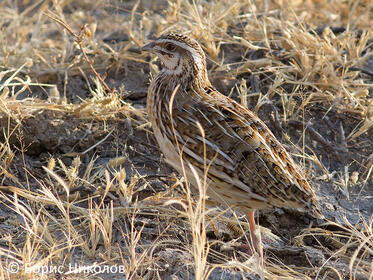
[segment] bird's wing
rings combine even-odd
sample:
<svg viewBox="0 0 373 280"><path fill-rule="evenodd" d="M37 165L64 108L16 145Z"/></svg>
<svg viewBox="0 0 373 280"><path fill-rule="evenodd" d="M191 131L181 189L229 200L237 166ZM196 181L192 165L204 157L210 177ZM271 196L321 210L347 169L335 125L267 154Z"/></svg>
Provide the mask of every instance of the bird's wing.
<svg viewBox="0 0 373 280"><path fill-rule="evenodd" d="M223 95L211 87L207 87L204 94L186 98L182 95L178 101L177 96L172 105L171 115L173 131L168 131L183 153L183 157L201 168L209 164L209 176L215 176L217 180L229 180L234 186L251 195L254 199L261 200L269 205L284 207L295 207L312 208L316 201L314 193L305 179L301 170L263 122L249 110Z"/></svg>

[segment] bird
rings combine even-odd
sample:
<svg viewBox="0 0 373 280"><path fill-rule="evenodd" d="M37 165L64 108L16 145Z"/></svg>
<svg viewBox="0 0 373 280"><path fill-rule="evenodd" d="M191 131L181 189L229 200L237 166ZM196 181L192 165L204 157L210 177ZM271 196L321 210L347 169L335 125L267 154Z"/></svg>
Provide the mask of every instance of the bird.
<svg viewBox="0 0 373 280"><path fill-rule="evenodd" d="M167 163L182 175L195 187L200 183L197 177L203 178L206 173L207 181L207 196L221 205L239 210L247 215L250 233L251 248L262 256L263 248L260 239L256 236L255 210L277 207L284 208L300 208L318 218L323 218L316 196L299 165L296 164L284 147L260 118L246 107L223 94L213 87L208 77L205 53L199 43L190 36L176 33L170 33L161 36L142 47L141 50L157 55L164 66L151 81L148 89L146 109L156 140Z"/></svg>

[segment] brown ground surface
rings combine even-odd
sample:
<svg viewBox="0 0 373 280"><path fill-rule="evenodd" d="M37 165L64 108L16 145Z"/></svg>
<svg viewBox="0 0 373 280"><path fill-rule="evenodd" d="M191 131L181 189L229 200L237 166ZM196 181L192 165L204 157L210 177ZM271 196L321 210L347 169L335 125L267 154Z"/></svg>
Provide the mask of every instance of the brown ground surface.
<svg viewBox="0 0 373 280"><path fill-rule="evenodd" d="M0 21L0 29L10 37L2 37L3 51L0 55L0 85L14 73L6 70L19 68L29 57L34 63L22 69L16 76L25 81L28 76L33 83L16 95L23 85L7 85L11 92L5 98L5 88L0 89L0 128L1 193L0 204L0 254L2 262L1 278L35 279L49 276L26 273L10 274L6 267L13 258L19 263L66 264L70 262L126 264L127 279L194 279L195 261L191 252L193 237L188 219L176 212L181 207L175 204L164 205L168 198L177 200L185 195L179 185L170 189L180 177L165 163L155 142L144 112L150 70L148 57L140 54L135 42L145 41L178 22L145 24L168 19L165 15L173 11L167 3L150 4L142 1L130 20L135 2L78 1L59 6L42 1L38 4L27 1L5 1L0 7L3 13L12 11L31 20L20 19L20 26L29 24L30 29L19 34L25 36L22 42L8 33L16 18ZM353 65L345 75L354 75L353 81L365 81L367 113L355 112L337 98L313 98L301 111L293 114L316 87L312 82L300 85L287 80L285 75L280 87L282 94L269 94L280 71L258 66L252 71L235 72L242 62L276 57L283 65L294 66L295 61L283 47L275 43L271 52L264 48L256 50L232 43L216 31L215 43L221 36L223 42L216 58L209 55L209 73L213 84L220 91L241 102L240 88L247 88L247 106L258 114L293 155L305 168L318 196L328 222L314 219L306 214L292 209L271 209L258 213L259 223L264 229L266 279L367 279L372 276L372 268L368 265L372 258L373 164L373 139L372 126L356 137L350 137L365 123L372 122L373 78L373 57L367 58L360 67ZM229 211L213 227L208 223L206 234L211 245L207 267L218 265L208 279L258 279L257 268L237 245L245 240L238 228L228 222L235 215ZM87 48L96 70L104 76L109 87L117 89L117 99L111 94L98 90L94 77L80 51L61 27L42 14L48 8L61 16L77 31L84 24L97 24L97 29ZM94 246L88 209L109 209L111 204L115 208L110 239L97 227L98 239ZM42 201L47 188L56 199L86 210L69 209L71 220L68 224L57 203ZM242 35L236 30L244 30L232 24L246 26L244 20L227 21L229 38ZM350 36L360 37L367 27L356 24L353 30L334 30L334 37L348 31ZM342 19L332 26L327 18L311 30L327 27L347 28ZM120 274L90 275L89 279L122 279ZM57 274L52 275L57 279L79 279L79 275ZM373 40L371 34L362 55L371 54ZM75 228L81 239L67 235L67 224ZM59 93L53 98L51 90L40 83L56 85ZM125 192L116 176L121 172L125 172ZM282 7L272 3L273 13L281 11ZM15 55L5 49L16 43ZM60 179L66 183L70 193L68 198ZM135 242L131 232L139 233L140 239ZM279 238L276 242L270 237L269 230ZM113 184L106 194L105 189L111 179ZM55 55L53 63L42 60ZM45 166L52 167L53 174L46 172ZM40 24L37 13L47 25ZM35 43L35 39L44 40L43 44ZM361 260L351 264L352 257ZM181 11L187 8L182 0ZM153 60L152 67L161 65ZM258 3L258 21L261 16ZM86 241L88 249L81 245ZM299 75L299 80L308 81Z"/></svg>

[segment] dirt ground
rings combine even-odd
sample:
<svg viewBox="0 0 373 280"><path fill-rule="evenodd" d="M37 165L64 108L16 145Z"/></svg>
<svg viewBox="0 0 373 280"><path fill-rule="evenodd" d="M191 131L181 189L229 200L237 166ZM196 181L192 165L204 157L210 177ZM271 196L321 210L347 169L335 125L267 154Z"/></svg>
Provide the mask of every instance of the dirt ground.
<svg viewBox="0 0 373 280"><path fill-rule="evenodd" d="M53 1L4 1L0 6L1 15L10 14L0 21L2 50L0 54L0 126L2 130L0 138L0 233L1 279L81 279L82 274L55 273L46 275L27 273L23 264L60 265L76 262L86 265L94 263L124 265L124 279L198 279L193 237L190 221L178 202L185 200L181 177L166 164L157 146L145 113L147 90L151 77L162 66L155 58L140 53L139 45L167 30L187 31L192 28L193 15L188 1L152 2L116 1L66 1L57 5ZM373 34L368 22L360 25L361 18L350 15L350 22L344 21L344 8L335 8L330 16L314 15L319 7L308 9L290 1L287 6L280 1L266 1L267 7L252 1L249 9L228 0L219 16L230 18L216 24L210 38L220 48L214 52L202 35L199 39L206 49L210 79L217 89L240 102L244 99L250 109L256 112L304 169L317 194L326 220L317 220L306 213L293 209L269 209L257 213L264 244L264 269L260 271L256 259L246 254L240 247L248 233L231 220L241 221L243 229L246 225L244 217L229 210L212 223L206 222L206 238L210 248L206 260L206 270L214 268L206 278L211 279L372 279L373 154ZM359 41L363 36L367 38L358 56L365 57L361 64L346 63L351 46L340 45L342 58L335 62L332 48L325 52L325 59L331 61L334 78L320 72L307 75L287 69L299 67L306 72L305 59L284 43L298 38L275 39L279 31L267 21L271 48L260 34L249 33L256 48L233 39L246 33L246 13L255 13L258 21L273 17L296 25L303 32L324 40L349 37ZM77 32L85 23L93 35L83 43L92 64L113 92L108 92L100 85L73 39L63 27L46 16L49 10L59 16ZM196 1L196 8L201 14L217 12L219 1ZM84 274L85 279L123 279L122 273ZM373 5L362 1L353 8L369 9L373 15ZM17 262L21 268L16 274L9 271L10 262ZM298 17L285 18L290 5ZM309 45L303 52L317 56ZM212 215L217 215L223 208L213 208ZM27 63L13 78L14 70ZM300 16L306 21L299 25ZM335 87L329 80L336 80Z"/></svg>

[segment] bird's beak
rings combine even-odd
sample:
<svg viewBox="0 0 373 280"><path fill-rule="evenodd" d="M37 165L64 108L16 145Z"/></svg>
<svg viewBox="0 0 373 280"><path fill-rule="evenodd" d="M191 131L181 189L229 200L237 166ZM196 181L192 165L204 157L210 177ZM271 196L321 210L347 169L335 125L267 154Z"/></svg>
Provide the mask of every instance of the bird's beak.
<svg viewBox="0 0 373 280"><path fill-rule="evenodd" d="M141 48L141 51L153 52L154 50L155 43L153 42L147 44Z"/></svg>

